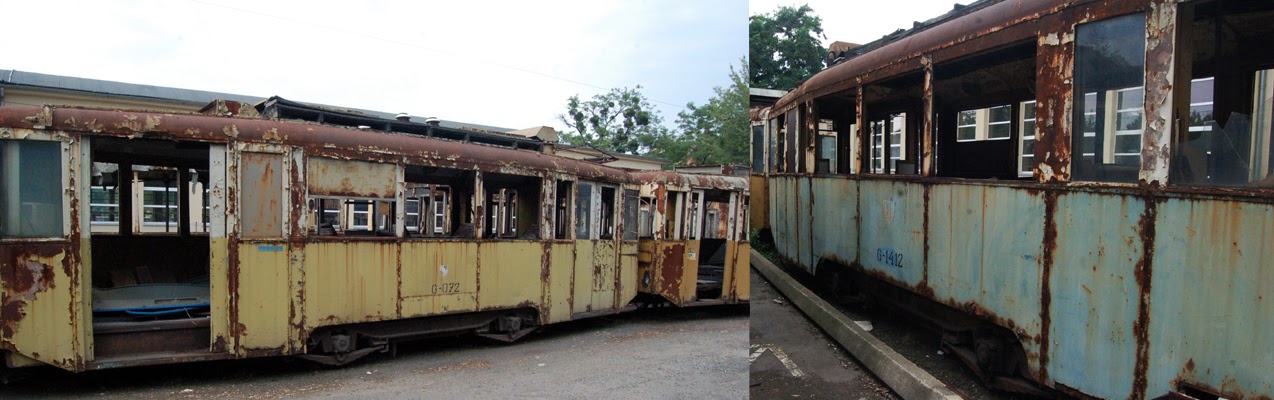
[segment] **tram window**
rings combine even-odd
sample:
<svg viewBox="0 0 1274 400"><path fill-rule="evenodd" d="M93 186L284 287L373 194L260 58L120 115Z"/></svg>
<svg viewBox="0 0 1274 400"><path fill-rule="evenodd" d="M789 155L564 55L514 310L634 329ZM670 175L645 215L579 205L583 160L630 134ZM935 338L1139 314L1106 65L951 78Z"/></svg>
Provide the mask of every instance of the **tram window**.
<svg viewBox="0 0 1274 400"><path fill-rule="evenodd" d="M623 191L623 240L638 240L638 202L639 191L627 189Z"/></svg>
<svg viewBox="0 0 1274 400"><path fill-rule="evenodd" d="M309 157L307 167L307 182L309 195L310 233L320 236L334 235L357 236L396 236L396 197L398 166L393 164L351 160L343 160Z"/></svg>
<svg viewBox="0 0 1274 400"><path fill-rule="evenodd" d="M62 160L60 142L0 139L0 206L0 237L7 238L56 237L63 235Z"/></svg>
<svg viewBox="0 0 1274 400"><path fill-rule="evenodd" d="M602 239L614 239L615 233L615 213L616 189L609 187L602 187L600 193L599 219L600 217L599 236Z"/></svg>
<svg viewBox="0 0 1274 400"><path fill-rule="evenodd" d="M1021 177L1021 157L1034 152L1029 147L1023 152L1022 139L1035 136L1025 130L1020 122L1028 112L1033 116L1033 108L1036 88L1036 66L1037 41L1033 38L1028 40L934 65L934 116L936 159L935 172L942 176L981 179L1013 179ZM1029 178L1033 165L1027 167Z"/></svg>
<svg viewBox="0 0 1274 400"><path fill-rule="evenodd" d="M640 208L638 212L638 218L637 233L639 238L649 238L653 237L653 230L656 206L656 199L648 197L640 197Z"/></svg>
<svg viewBox="0 0 1274 400"><path fill-rule="evenodd" d="M1188 53L1177 56L1181 60L1178 71L1189 74L1190 85L1177 85L1175 113L1182 122L1173 139L1169 181L1175 184L1274 188L1274 163L1270 156L1274 149L1271 134L1274 117L1274 55L1265 50L1270 37L1274 35L1274 26L1268 23L1274 16L1274 4L1267 1L1222 1L1183 3L1180 24Z"/></svg>
<svg viewBox="0 0 1274 400"><path fill-rule="evenodd" d="M915 161L908 161L906 150L907 146L906 113L893 113L884 119L871 121L870 125L871 133L871 173L909 174L915 173Z"/></svg>
<svg viewBox="0 0 1274 400"><path fill-rule="evenodd" d="M817 137L818 139L816 169L816 173L830 173L834 174L838 172L837 151L838 153L836 124L834 120L830 119L820 119L817 124Z"/></svg>
<svg viewBox="0 0 1274 400"><path fill-rule="evenodd" d="M764 172L764 162L765 158L764 151L766 147L765 142L764 125L752 125L752 143L751 147L752 153L752 164L751 168L753 173L760 173Z"/></svg>
<svg viewBox="0 0 1274 400"><path fill-rule="evenodd" d="M488 232L491 238L513 238L518 236L518 203L519 197L516 189L502 188L490 192L487 197L488 201L487 210L489 217Z"/></svg>
<svg viewBox="0 0 1274 400"><path fill-rule="evenodd" d="M539 223L540 217L540 209L539 202L542 186L540 178L516 175L495 173L484 173L483 178L483 186L486 193L486 233L485 237L509 239L539 239L540 233Z"/></svg>
<svg viewBox="0 0 1274 400"><path fill-rule="evenodd" d="M472 220L465 220L472 209L472 197L475 180L475 172L448 168L404 165L404 236L415 238L459 237L474 237Z"/></svg>
<svg viewBox="0 0 1274 400"><path fill-rule="evenodd" d="M135 225L140 228L138 233L144 234L151 233L178 233L179 215L177 173L176 169L171 168L134 165L133 169L134 177L134 193L140 192L142 201L141 225Z"/></svg>
<svg viewBox="0 0 1274 400"><path fill-rule="evenodd" d="M555 206L556 211L555 226L554 230L556 239L568 239L570 235L569 229L571 225L571 213L570 200L572 192L572 181L559 180L557 183Z"/></svg>
<svg viewBox="0 0 1274 400"><path fill-rule="evenodd" d="M94 162L92 166L92 185L90 189L90 230L92 234L117 234L121 232L120 219L121 191L119 187L120 181L119 163Z"/></svg>
<svg viewBox="0 0 1274 400"><path fill-rule="evenodd" d="M1135 182L1139 176L1141 141L1144 124L1143 110L1146 22L1146 15L1140 13L1079 25L1076 29L1076 42L1074 98L1077 103L1074 107L1073 126L1083 126L1088 133L1090 117L1092 124L1092 143L1088 144L1088 136L1073 135L1073 160L1075 180L1126 182Z"/></svg>
<svg viewBox="0 0 1274 400"><path fill-rule="evenodd" d="M668 191L665 206L664 216L665 220L663 225L664 229L664 239L671 240L682 240L684 237L682 233L682 221L684 217L684 201L685 193L681 192Z"/></svg>
<svg viewBox="0 0 1274 400"><path fill-rule="evenodd" d="M768 126L768 134L769 138L768 172L775 173L780 172L778 152L781 147L782 136L781 129L782 124L780 118L770 118Z"/></svg>
<svg viewBox="0 0 1274 400"><path fill-rule="evenodd" d="M576 204L576 211L575 215L576 221L576 239L585 240L592 239L591 223L593 214L592 209L593 204L592 201L594 184L586 183L581 182L578 186L578 194Z"/></svg>
<svg viewBox="0 0 1274 400"><path fill-rule="evenodd" d="M408 236L449 236L451 232L452 191L450 185L434 184L408 183L405 195L404 226Z"/></svg>
<svg viewBox="0 0 1274 400"><path fill-rule="evenodd" d="M739 229L738 236L739 240L745 241L750 240L750 196L746 195L742 195L742 221L738 223Z"/></svg>
<svg viewBox="0 0 1274 400"><path fill-rule="evenodd" d="M703 212L703 198L701 192L691 192L687 208L686 229L689 233L688 240L698 240L701 238L700 231L702 228L700 216Z"/></svg>

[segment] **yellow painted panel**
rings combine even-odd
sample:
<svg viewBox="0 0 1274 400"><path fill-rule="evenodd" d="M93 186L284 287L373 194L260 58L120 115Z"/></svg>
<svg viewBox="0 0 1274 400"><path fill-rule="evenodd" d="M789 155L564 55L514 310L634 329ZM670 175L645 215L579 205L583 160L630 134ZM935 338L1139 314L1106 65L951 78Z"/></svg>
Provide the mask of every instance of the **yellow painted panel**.
<svg viewBox="0 0 1274 400"><path fill-rule="evenodd" d="M637 281L634 281L637 286L639 291L643 293L651 293L658 294L655 284L656 272L653 268L657 258L655 254L655 241L643 239L638 243L638 254Z"/></svg>
<svg viewBox="0 0 1274 400"><path fill-rule="evenodd" d="M228 240L223 237L210 238L210 298L210 327L212 338L212 352L223 352L234 348L235 339L230 332L229 321L229 311L230 297L228 280L229 274L227 257L228 251Z"/></svg>
<svg viewBox="0 0 1274 400"><path fill-rule="evenodd" d="M738 255L737 261L734 268L736 277L735 284L735 289L736 299L741 302L749 301L750 297L750 243L746 242L740 242L736 250Z"/></svg>
<svg viewBox="0 0 1274 400"><path fill-rule="evenodd" d="M594 269L593 258L594 242L590 240L576 240L574 252L575 256L573 283L573 300L572 311L575 313L590 311L594 309L592 304L593 280L593 273Z"/></svg>
<svg viewBox="0 0 1274 400"><path fill-rule="evenodd" d="M480 308L488 309L495 308L510 308L538 304L542 296L541 274L542 270L543 245L537 242L523 241L511 241L507 242L484 242L479 247L479 252L481 269L479 273L479 300Z"/></svg>
<svg viewBox="0 0 1274 400"><path fill-rule="evenodd" d="M398 277L397 268L397 244L393 242L370 241L314 242L305 244L305 310L307 327L314 327L391 319L397 316Z"/></svg>
<svg viewBox="0 0 1274 400"><path fill-rule="evenodd" d="M618 305L621 306L627 305L636 296L638 289L638 247L637 242L626 242L621 245L620 269L618 274L620 285L620 289Z"/></svg>
<svg viewBox="0 0 1274 400"><path fill-rule="evenodd" d="M287 245L283 242L269 243L256 243L239 244L238 307L239 322L243 327L242 335L238 341L241 356L246 354L245 350L285 349L288 341L288 321L290 300Z"/></svg>
<svg viewBox="0 0 1274 400"><path fill-rule="evenodd" d="M681 298L686 300L695 299L697 289L698 267L701 255L699 253L701 242L698 240L688 240L686 244L685 258L683 261L680 290L680 294Z"/></svg>
<svg viewBox="0 0 1274 400"><path fill-rule="evenodd" d="M725 253L723 271L722 290L720 299L727 301L733 301L735 295L734 290L736 270L735 269L738 246L738 242L728 240L724 243L725 249Z"/></svg>
<svg viewBox="0 0 1274 400"><path fill-rule="evenodd" d="M74 369L80 356L75 344L81 333L72 310L82 311L72 303L79 301L77 288L72 288L70 275L64 269L62 264L67 255L63 252L58 252L44 258L35 254L22 254L10 259L0 260L10 280L3 281L4 290L0 292L4 305L20 304L21 316L3 315L4 318L18 320L12 327L12 336L5 332L3 338L18 354L67 369ZM80 269L76 266L69 272L78 273ZM13 310L6 307L2 312Z"/></svg>
<svg viewBox="0 0 1274 400"><path fill-rule="evenodd" d="M572 244L553 244L551 250L550 279L548 302L550 314L550 323L571 320L575 258Z"/></svg>
<svg viewBox="0 0 1274 400"><path fill-rule="evenodd" d="M477 310L478 271L477 258L478 244L471 242L431 241L410 241L402 244L402 309L403 317L412 317L452 312Z"/></svg>
<svg viewBox="0 0 1274 400"><path fill-rule="evenodd" d="M616 296L616 269L618 261L616 243L610 240L598 240L594 246L593 257L593 287L592 310L603 310L615 308Z"/></svg>

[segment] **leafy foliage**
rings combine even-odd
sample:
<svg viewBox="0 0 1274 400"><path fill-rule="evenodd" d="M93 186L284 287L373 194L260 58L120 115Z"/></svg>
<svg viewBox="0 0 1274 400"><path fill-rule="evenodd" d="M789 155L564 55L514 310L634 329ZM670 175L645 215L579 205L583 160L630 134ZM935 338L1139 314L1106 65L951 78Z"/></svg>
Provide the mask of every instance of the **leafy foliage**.
<svg viewBox="0 0 1274 400"><path fill-rule="evenodd" d="M607 93L595 95L591 100L582 101L577 94L568 99L567 112L557 117L574 132L562 132L563 140L573 145L589 145L606 151L637 155L649 151L656 141L668 135L668 129L662 125L662 118L641 93L641 85L634 88L616 88Z"/></svg>
<svg viewBox="0 0 1274 400"><path fill-rule="evenodd" d="M826 38L821 27L821 18L813 14L813 9L806 4L799 7L783 6L772 13L750 16L749 41L751 68L750 81L753 87L787 90L792 89L824 68L824 58L828 50L822 46L820 39Z"/></svg>

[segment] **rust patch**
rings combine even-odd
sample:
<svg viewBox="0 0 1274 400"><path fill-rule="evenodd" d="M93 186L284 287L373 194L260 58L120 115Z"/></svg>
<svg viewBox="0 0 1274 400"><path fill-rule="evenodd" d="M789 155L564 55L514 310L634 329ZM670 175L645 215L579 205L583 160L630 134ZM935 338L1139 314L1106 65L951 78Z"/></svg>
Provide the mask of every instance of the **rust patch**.
<svg viewBox="0 0 1274 400"><path fill-rule="evenodd" d="M660 253L660 257L656 265L656 288L661 295L676 304L681 305L686 299L681 299L680 289L683 284L682 280L686 243L666 243Z"/></svg>
<svg viewBox="0 0 1274 400"><path fill-rule="evenodd" d="M1136 342L1136 350L1132 398L1144 398L1146 389L1148 385L1147 374L1149 363L1149 341L1150 307L1154 249L1155 243L1155 221L1157 213L1157 202L1153 197L1146 200L1146 207L1138 223L1138 232L1143 244L1143 252L1140 259L1136 262L1134 275L1138 288L1138 315L1133 326L1133 331Z"/></svg>
<svg viewBox="0 0 1274 400"><path fill-rule="evenodd" d="M1039 374L1038 381L1045 384L1049 383L1048 366L1051 344L1050 338L1051 322L1051 276L1057 244L1057 237L1058 233L1056 219L1058 193L1054 191L1046 191L1044 195L1045 206L1044 229L1043 235L1040 290L1041 317L1041 327L1039 345Z"/></svg>

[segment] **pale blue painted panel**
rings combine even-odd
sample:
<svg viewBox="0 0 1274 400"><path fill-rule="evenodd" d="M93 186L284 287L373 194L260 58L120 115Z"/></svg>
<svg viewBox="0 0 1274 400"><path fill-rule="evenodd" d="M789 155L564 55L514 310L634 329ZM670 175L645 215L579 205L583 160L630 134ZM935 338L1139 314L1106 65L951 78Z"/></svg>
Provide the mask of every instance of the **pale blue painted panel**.
<svg viewBox="0 0 1274 400"><path fill-rule="evenodd" d="M1144 201L1131 197L1073 192L1058 197L1056 221L1058 234L1050 283L1052 299L1050 313L1051 320L1049 338L1051 342L1048 370L1053 380L1088 394L1103 398L1126 398L1130 396L1134 373L1136 341L1133 326L1138 310L1138 289L1134 275L1135 263L1142 257L1143 245L1136 229L1144 209Z"/></svg>
<svg viewBox="0 0 1274 400"><path fill-rule="evenodd" d="M881 272L910 286L920 283L924 275L923 266L923 198L924 188L920 183L864 180L860 184L861 245L859 259L864 268Z"/></svg>
<svg viewBox="0 0 1274 400"><path fill-rule="evenodd" d="M856 205L856 185L854 180L832 178L812 178L813 210L813 233L811 237L815 264L821 259L830 259L847 266L854 260L857 242L857 233L854 219L857 212Z"/></svg>
<svg viewBox="0 0 1274 400"><path fill-rule="evenodd" d="M798 223L796 227L797 231L797 251L800 256L799 260L809 271L814 272L815 263L812 256L811 235L811 220L812 218L810 205L811 195L811 179L806 178L800 181L797 186L797 200L799 202L796 206Z"/></svg>
<svg viewBox="0 0 1274 400"><path fill-rule="evenodd" d="M1018 188L958 185L932 185L930 201L929 283L937 300L953 305L975 303L1010 323L1005 324L1018 333L1031 364L1032 371L1038 372L1039 339L1042 327L1040 312L1043 229L1045 213L1043 197Z"/></svg>
<svg viewBox="0 0 1274 400"><path fill-rule="evenodd" d="M1153 272L1149 334L1152 359L1148 376L1148 395L1159 395L1175 389L1171 384L1177 380L1253 397L1274 394L1274 316L1274 205L1205 200L1168 200L1158 205Z"/></svg>

